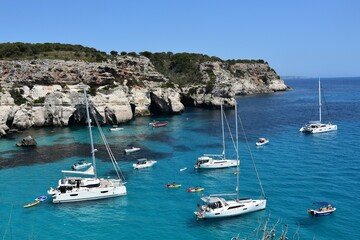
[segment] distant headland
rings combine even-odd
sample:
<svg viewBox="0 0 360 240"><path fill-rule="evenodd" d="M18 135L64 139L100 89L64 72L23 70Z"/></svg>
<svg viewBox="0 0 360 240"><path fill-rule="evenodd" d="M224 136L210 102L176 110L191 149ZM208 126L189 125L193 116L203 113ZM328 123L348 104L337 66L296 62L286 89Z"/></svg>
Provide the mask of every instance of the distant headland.
<svg viewBox="0 0 360 240"><path fill-rule="evenodd" d="M110 54L79 45L62 44L57 43L33 44L19 43L0 43L0 136L6 135L8 131L25 129L35 126L65 126L85 122L82 88L86 84L92 102L102 123L111 125L126 122L137 116L142 116L160 114L174 114L181 113L186 107L217 108L222 104L226 107L235 106L235 95L243 95L284 91L289 89L273 68L264 60L223 60L219 58L202 54L163 52L159 53L143 52L123 52L111 51Z"/></svg>

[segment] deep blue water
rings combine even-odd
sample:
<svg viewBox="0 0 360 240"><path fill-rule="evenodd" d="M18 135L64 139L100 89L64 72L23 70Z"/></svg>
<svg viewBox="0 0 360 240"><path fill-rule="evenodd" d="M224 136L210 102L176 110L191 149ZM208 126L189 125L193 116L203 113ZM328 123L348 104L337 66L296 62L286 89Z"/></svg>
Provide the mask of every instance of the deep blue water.
<svg viewBox="0 0 360 240"><path fill-rule="evenodd" d="M268 200L266 210L238 217L214 220L197 221L193 213L202 194L234 192L236 182L233 168L206 171L197 171L192 168L196 158L204 153L221 153L221 126L219 111L187 108L182 115L157 118L169 121L169 125L163 128L153 129L147 125L153 118L143 117L124 125L124 131L111 132L104 128L107 138L127 180L128 196L105 200L53 205L49 200L27 210L22 207L44 193L51 186L55 187L63 169L68 169L78 159L89 159L88 133L86 127L33 129L0 139L0 238L5 239L188 239L230 239L238 234L243 238L251 236L259 221L269 219L270 225L280 220L277 230L278 235L287 223L290 237L297 231L301 239L359 239L360 191L360 173L359 145L355 142L359 138L360 118L360 78L321 79L330 120L338 125L338 131L316 135L305 135L298 132L299 128L309 120L316 120L317 79L302 79L285 81L295 90L272 94L238 97L239 111L250 147ZM260 197L260 190L242 132L240 138L241 169L240 174L240 197ZM95 130L94 135L98 156L98 174L104 177L115 175L100 143L100 135ZM307 211L315 201L329 201L337 207L337 211L332 215L316 218L308 216ZM131 166L135 160L142 157L157 160L157 164L150 169L133 170ZM24 149L15 147L15 143L30 134L39 142L37 147ZM135 154L123 155L123 149L129 144L139 146L143 149ZM269 145L256 148L254 144L258 137L266 137L270 139ZM187 194L186 189L191 186L204 186L205 192ZM175 181L183 185L178 189L166 189L163 185ZM234 110L226 110L230 126L234 127ZM231 146L231 140L227 137L228 156L235 156ZM324 108L324 121L328 117ZM184 171L178 171L184 167L188 168Z"/></svg>

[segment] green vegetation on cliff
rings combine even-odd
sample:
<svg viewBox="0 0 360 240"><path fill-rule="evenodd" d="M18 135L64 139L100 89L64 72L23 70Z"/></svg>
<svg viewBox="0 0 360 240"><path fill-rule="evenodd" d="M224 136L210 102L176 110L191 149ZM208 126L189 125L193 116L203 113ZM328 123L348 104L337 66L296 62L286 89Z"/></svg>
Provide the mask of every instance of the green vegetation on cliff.
<svg viewBox="0 0 360 240"><path fill-rule="evenodd" d="M109 60L114 60L119 57L128 56L135 57L144 56L150 59L156 70L170 80L167 87L174 87L174 84L178 84L180 87L199 84L205 86L205 92L211 92L216 81L216 77L211 67L200 70L200 64L207 62L221 62L223 68L231 71L236 77L243 77L246 73L237 69L235 73L230 67L237 63L253 63L268 64L263 60L223 60L214 56L208 56L203 54L187 53L176 53L168 52L152 53L148 51L141 52L138 54L134 52L120 52L113 50L108 54L95 49L78 45L55 43L36 43L34 44L17 42L15 43L0 43L0 59L5 60L20 60L43 59L76 60L88 62L101 62ZM142 83L133 79L128 79L128 85L139 85Z"/></svg>
<svg viewBox="0 0 360 240"><path fill-rule="evenodd" d="M140 54L150 59L156 70L165 76L172 81L180 85L180 86L198 82L202 80L202 74L199 68L199 64L208 61L221 61L221 59L214 57L210 57L206 55L202 54L186 53L179 53L175 54L171 52L164 53L152 53L147 51L145 52L141 52Z"/></svg>
<svg viewBox="0 0 360 240"><path fill-rule="evenodd" d="M142 55L150 59L156 70L165 76L171 81L180 85L181 86L187 85L193 83L200 83L204 84L203 79L203 74L199 68L200 64L206 62L221 62L226 65L229 66L236 63L267 63L263 60L223 60L217 57L212 56L212 57L203 54L187 53L177 53L175 54L171 52L153 53L146 51L139 54ZM205 70L211 81L206 83L208 92L212 88L216 78L213 72L209 69Z"/></svg>
<svg viewBox="0 0 360 240"><path fill-rule="evenodd" d="M110 57L104 52L99 51L93 48L85 47L80 45L76 45L56 43L36 43L34 44L17 42L15 43L4 43L0 44L0 59L4 60L41 59L49 59L72 60L79 60L91 62L100 62L105 60Z"/></svg>

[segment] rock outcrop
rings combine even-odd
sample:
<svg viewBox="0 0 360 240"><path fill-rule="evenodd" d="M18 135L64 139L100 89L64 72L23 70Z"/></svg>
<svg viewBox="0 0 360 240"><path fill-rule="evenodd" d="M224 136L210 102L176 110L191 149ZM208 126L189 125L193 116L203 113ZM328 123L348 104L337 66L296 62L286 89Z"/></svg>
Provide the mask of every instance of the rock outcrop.
<svg viewBox="0 0 360 240"><path fill-rule="evenodd" d="M84 123L84 108L83 85L87 86L89 100L96 111L102 123L111 125L126 122L135 117L156 114L175 114L184 111L185 106L205 107L210 108L217 107L221 104L228 106L235 106L235 96L241 94L266 93L285 90L288 88L272 68L266 63L248 63L208 62L198 64L202 75L200 83L180 87L158 72L147 57L139 56L135 57L127 56L121 56L115 60L102 63L91 63L78 61L44 60L0 61L0 136L5 135L11 129L25 129L35 126L65 126L72 124Z"/></svg>
<svg viewBox="0 0 360 240"><path fill-rule="evenodd" d="M32 137L30 136L28 136L23 139L22 140L22 141L16 144L16 146L23 147L36 146L37 144L36 140Z"/></svg>

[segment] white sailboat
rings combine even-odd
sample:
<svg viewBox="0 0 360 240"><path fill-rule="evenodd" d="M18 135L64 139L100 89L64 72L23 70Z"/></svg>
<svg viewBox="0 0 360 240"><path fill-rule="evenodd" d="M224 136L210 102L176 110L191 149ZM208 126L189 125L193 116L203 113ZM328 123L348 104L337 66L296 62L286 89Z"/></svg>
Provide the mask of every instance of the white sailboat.
<svg viewBox="0 0 360 240"><path fill-rule="evenodd" d="M221 104L221 114L222 132L222 136L223 142L222 140L223 149L222 154L205 154L202 156L197 158L197 162L194 166L194 168L209 169L225 168L230 167L236 167L238 162L239 161L232 159L234 160L228 159L226 157L225 148L225 142L224 123L223 114L224 114L223 110L223 106Z"/></svg>
<svg viewBox="0 0 360 240"><path fill-rule="evenodd" d="M61 172L73 175L73 176L60 179L56 188L49 188L48 193L52 198L54 203L76 202L81 201L94 200L114 197L126 195L127 192L123 178L119 167L102 130L94 114L93 115L101 136L109 155L116 172L118 179L106 179L97 177L96 168L95 152L97 151L94 147L91 127L91 120L89 110L89 106L86 94L86 89L84 86L84 93L88 125L90 138L92 159L92 166L86 171L66 171L64 170ZM78 175L87 175L90 177L83 177ZM91 111L93 113L92 108Z"/></svg>
<svg viewBox="0 0 360 240"><path fill-rule="evenodd" d="M236 128L236 148L238 164L237 163L236 193L232 194L215 194L203 197L200 199L204 202L203 206L198 204L198 211L194 212L198 219L213 218L220 218L237 216L256 211L262 210L266 208L266 203L267 201L258 174L257 175L261 189L262 193L263 199L239 198L239 166L240 164L238 146L238 137L237 110L237 106L235 106Z"/></svg>
<svg viewBox="0 0 360 240"><path fill-rule="evenodd" d="M319 77L318 84L318 98L319 116L319 120L317 121L311 121L307 124L305 126L301 127L299 131L301 132L314 134L319 133L327 132L332 131L336 131L338 126L330 123L322 123L322 111L321 92L321 86L320 79Z"/></svg>

